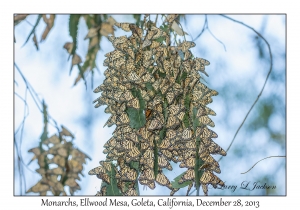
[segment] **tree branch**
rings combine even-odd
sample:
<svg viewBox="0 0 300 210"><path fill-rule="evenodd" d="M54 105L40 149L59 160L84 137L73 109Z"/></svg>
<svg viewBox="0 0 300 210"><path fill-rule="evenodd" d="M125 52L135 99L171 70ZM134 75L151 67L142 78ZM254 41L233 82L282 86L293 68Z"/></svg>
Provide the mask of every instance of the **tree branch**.
<svg viewBox="0 0 300 210"><path fill-rule="evenodd" d="M258 32L253 28L242 22L236 20L225 15L220 15L232 21L242 25L248 28L254 32L265 42L267 46L269 51L270 61L270 65L269 70L262 88L256 99L249 110L245 117L243 121L237 130L229 146L226 151L227 152L231 147L239 131L243 125L248 116L259 99L264 89L270 74L272 70L273 62L272 54L270 45L269 44L267 40ZM219 162L222 160L223 156L217 161Z"/></svg>
<svg viewBox="0 0 300 210"><path fill-rule="evenodd" d="M277 157L287 157L285 156L271 156L264 158L255 163L249 170L243 173L240 174L245 174L255 167L255 165L259 163L259 162L268 158Z"/></svg>

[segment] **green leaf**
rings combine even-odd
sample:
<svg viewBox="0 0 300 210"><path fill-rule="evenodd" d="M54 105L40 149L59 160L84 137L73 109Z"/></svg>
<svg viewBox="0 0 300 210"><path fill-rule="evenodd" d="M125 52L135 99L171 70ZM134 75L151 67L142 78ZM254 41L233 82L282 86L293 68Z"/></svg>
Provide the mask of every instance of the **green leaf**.
<svg viewBox="0 0 300 210"><path fill-rule="evenodd" d="M118 196L122 195L117 185L117 180L115 178L116 173L115 169L115 165L111 162L111 169L112 167L111 171L106 171L110 177L110 184L106 183L107 182L102 181L101 187L104 186L106 186L106 191L107 189L106 194L108 196Z"/></svg>
<svg viewBox="0 0 300 210"><path fill-rule="evenodd" d="M136 25L138 25L139 27L141 20L141 14L135 14L133 15L135 20L136 20Z"/></svg>
<svg viewBox="0 0 300 210"><path fill-rule="evenodd" d="M41 143L47 139L48 139L48 130L47 132L48 118L47 107L44 101L42 102L43 108L43 115L44 127L43 132L40 138L41 139Z"/></svg>
<svg viewBox="0 0 300 210"><path fill-rule="evenodd" d="M166 39L164 37L160 37L156 39L153 40L161 43Z"/></svg>
<svg viewBox="0 0 300 210"><path fill-rule="evenodd" d="M136 109L132 108L133 107L128 107L126 111L128 115L130 122L130 127L136 129L138 129L144 126L146 122L145 113L144 115L143 110L139 109L140 110Z"/></svg>
<svg viewBox="0 0 300 210"><path fill-rule="evenodd" d="M186 112L183 118L183 122L185 126L185 128L188 128L190 126L189 122L189 118L187 113Z"/></svg>
<svg viewBox="0 0 300 210"><path fill-rule="evenodd" d="M86 88L87 90L87 82L84 75L84 72L81 66L79 65L81 64L77 64L78 70L79 68L79 73L82 79L84 80Z"/></svg>
<svg viewBox="0 0 300 210"><path fill-rule="evenodd" d="M191 184L193 182L191 181L186 181L180 184L178 183L181 178L186 172L184 172L178 176L174 179L175 180L171 182L173 188L183 188Z"/></svg>
<svg viewBox="0 0 300 210"><path fill-rule="evenodd" d="M138 129L144 126L146 122L146 118L144 112L145 106L145 102L142 97L140 90L132 89L131 91L134 97L137 97L139 101L140 107L140 109L137 109L130 107L127 108L126 111L128 115L130 122L129 124L131 128Z"/></svg>
<svg viewBox="0 0 300 210"><path fill-rule="evenodd" d="M193 126L195 131L197 127L201 126L201 124L199 120L200 119L196 117L197 115L198 109L194 107L193 110L193 115L192 120L193 118Z"/></svg>
<svg viewBox="0 0 300 210"><path fill-rule="evenodd" d="M81 16L79 13L79 15L74 14L72 15L71 13L69 20L69 33L72 38L73 42L73 47L71 53L73 55L74 55L77 47L77 36L78 30L79 20Z"/></svg>
<svg viewBox="0 0 300 210"><path fill-rule="evenodd" d="M145 85L148 91L149 90L154 90L154 89L151 83L149 82L148 81Z"/></svg>
<svg viewBox="0 0 300 210"><path fill-rule="evenodd" d="M42 15L38 15L37 21L36 22L34 26L33 27L33 28L30 33L22 47L27 43L30 38L33 33L34 35L35 29L39 23L40 19L41 21Z"/></svg>

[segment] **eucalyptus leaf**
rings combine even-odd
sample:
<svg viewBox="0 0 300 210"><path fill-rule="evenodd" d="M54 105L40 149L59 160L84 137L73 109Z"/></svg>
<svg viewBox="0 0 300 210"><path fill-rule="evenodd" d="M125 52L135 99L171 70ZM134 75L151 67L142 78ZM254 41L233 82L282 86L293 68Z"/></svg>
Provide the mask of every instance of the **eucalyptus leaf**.
<svg viewBox="0 0 300 210"><path fill-rule="evenodd" d="M34 26L33 27L33 28L27 38L24 44L23 45L23 46L27 43L30 38L33 33L34 35L35 29L39 23L40 19L41 21L42 15L38 15L37 21L36 22Z"/></svg>
<svg viewBox="0 0 300 210"><path fill-rule="evenodd" d="M111 165L111 171L106 171L110 177L110 184L106 183L107 182L102 182L101 188L102 186L106 186L106 195L109 196L120 196L122 195L117 185L117 179L115 178L116 174L115 170L115 166L112 162Z"/></svg>
<svg viewBox="0 0 300 210"><path fill-rule="evenodd" d="M79 20L81 16L82 15L77 14L73 14L73 16L71 13L69 20L69 33L72 38L73 42L73 47L71 53L73 55L74 55L77 47L77 36L78 30Z"/></svg>

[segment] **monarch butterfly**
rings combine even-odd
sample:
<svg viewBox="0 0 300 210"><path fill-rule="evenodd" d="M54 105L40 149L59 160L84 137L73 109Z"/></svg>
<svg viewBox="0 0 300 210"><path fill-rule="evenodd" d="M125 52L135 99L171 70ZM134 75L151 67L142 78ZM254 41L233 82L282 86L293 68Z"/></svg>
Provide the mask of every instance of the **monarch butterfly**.
<svg viewBox="0 0 300 210"><path fill-rule="evenodd" d="M144 139L147 140L145 139L149 139L147 138L151 135L150 134L147 129L148 128L144 127L140 129L138 135Z"/></svg>
<svg viewBox="0 0 300 210"><path fill-rule="evenodd" d="M119 44L127 42L127 37L125 36L116 37L112 36L108 36L109 39L112 43L115 48L118 44Z"/></svg>
<svg viewBox="0 0 300 210"><path fill-rule="evenodd" d="M145 115L146 117L146 119L147 121L150 116L152 112L150 109L146 109Z"/></svg>
<svg viewBox="0 0 300 210"><path fill-rule="evenodd" d="M140 156L140 152L137 147L133 147L128 153L126 153L125 159L127 163L131 162L131 161L135 160Z"/></svg>
<svg viewBox="0 0 300 210"><path fill-rule="evenodd" d="M181 47L182 52L186 52L187 51L191 48L196 46L197 45L193 42L189 41L185 41L180 44L179 45L180 49Z"/></svg>
<svg viewBox="0 0 300 210"><path fill-rule="evenodd" d="M188 141L185 145L186 148L189 149L194 149L192 150L196 149L196 142L191 140L192 141Z"/></svg>
<svg viewBox="0 0 300 210"><path fill-rule="evenodd" d="M29 189L26 193L31 192L40 193L40 195L46 195L48 190L50 190L50 186L45 184L43 184L40 182L38 182L38 183Z"/></svg>
<svg viewBox="0 0 300 210"><path fill-rule="evenodd" d="M139 100L137 98L133 98L133 99L127 102L127 106L130 107L134 107L132 108L139 109L140 107Z"/></svg>
<svg viewBox="0 0 300 210"><path fill-rule="evenodd" d="M211 155L212 154L219 154L223 156L226 156L226 151L225 151L218 145L212 141L211 142L209 146L208 145L208 149Z"/></svg>
<svg viewBox="0 0 300 210"><path fill-rule="evenodd" d="M149 149L148 149L144 152L143 157L143 158L148 159L153 159L154 157L154 155L153 150Z"/></svg>
<svg viewBox="0 0 300 210"><path fill-rule="evenodd" d="M150 40L154 37L153 36L159 31L151 30L147 32L146 38Z"/></svg>
<svg viewBox="0 0 300 210"><path fill-rule="evenodd" d="M171 138L172 140L175 136L176 138L177 132L172 129L168 129L166 132L166 138L171 140Z"/></svg>
<svg viewBox="0 0 300 210"><path fill-rule="evenodd" d="M97 191L97 192L95 196L105 196L107 191L107 190L106 186L102 186L100 191Z"/></svg>
<svg viewBox="0 0 300 210"><path fill-rule="evenodd" d="M180 184L186 181L193 180L195 179L195 173L194 169L188 169L186 172L181 178L178 182Z"/></svg>
<svg viewBox="0 0 300 210"><path fill-rule="evenodd" d="M204 126L203 131L200 136L202 138L217 138L218 136L215 132L211 130L206 127L205 128Z"/></svg>
<svg viewBox="0 0 300 210"><path fill-rule="evenodd" d="M155 190L155 182L154 181L150 181L146 179L141 179L143 180L139 180L139 181L141 185L145 185L149 187L149 188L153 190L154 188Z"/></svg>
<svg viewBox="0 0 300 210"><path fill-rule="evenodd" d="M150 61L143 61L143 67L147 68L153 64L151 63L155 62L152 60L148 60Z"/></svg>
<svg viewBox="0 0 300 210"><path fill-rule="evenodd" d="M97 176L97 178L101 179L105 182L109 184L110 184L110 176L109 175L105 173L103 173L95 175Z"/></svg>
<svg viewBox="0 0 300 210"><path fill-rule="evenodd" d="M152 169L146 168L148 169L143 170L141 175L139 179L140 180L146 180L153 181L155 178L153 169Z"/></svg>
<svg viewBox="0 0 300 210"><path fill-rule="evenodd" d="M148 130L154 131L152 130L158 130L162 128L163 124L160 120L159 118L153 118L155 119L151 120L151 122L148 128Z"/></svg>
<svg viewBox="0 0 300 210"><path fill-rule="evenodd" d="M175 96L174 92L170 91L168 92L167 93L166 97L168 104L174 103L173 102L175 98Z"/></svg>
<svg viewBox="0 0 300 210"><path fill-rule="evenodd" d="M177 113L177 118L182 121L184 117L185 113L186 112L182 111L178 114Z"/></svg>
<svg viewBox="0 0 300 210"><path fill-rule="evenodd" d="M174 116L169 116L167 122L166 128L174 129L178 126L180 125L180 121Z"/></svg>
<svg viewBox="0 0 300 210"><path fill-rule="evenodd" d="M142 162L141 162L145 167L146 168L153 169L154 167L154 159L146 159L144 157Z"/></svg>
<svg viewBox="0 0 300 210"><path fill-rule="evenodd" d="M153 40L151 43L150 48L150 49L154 49L159 47L160 45L161 47L161 43Z"/></svg>
<svg viewBox="0 0 300 210"><path fill-rule="evenodd" d="M224 186L224 182L221 180L215 175L211 172L206 170L203 174L200 179L201 184L205 185L210 184L215 188L217 188L217 185Z"/></svg>
<svg viewBox="0 0 300 210"><path fill-rule="evenodd" d="M182 62L184 69L188 74L191 70L191 65L189 61L188 60L183 62Z"/></svg>
<svg viewBox="0 0 300 210"><path fill-rule="evenodd" d="M142 49L150 45L151 45L151 40L150 40L146 38L143 43L142 45Z"/></svg>
<svg viewBox="0 0 300 210"><path fill-rule="evenodd" d="M173 188L170 194L170 196L172 196L181 188Z"/></svg>
<svg viewBox="0 0 300 210"><path fill-rule="evenodd" d="M121 146L122 144L122 149L129 150L130 150L134 147L134 143L130 140L124 140L123 142L122 140Z"/></svg>
<svg viewBox="0 0 300 210"><path fill-rule="evenodd" d="M156 92L159 88L161 80L160 82L160 80L156 80L152 85L152 86L155 90Z"/></svg>
<svg viewBox="0 0 300 210"><path fill-rule="evenodd" d="M125 55L122 51L118 50L115 50L111 52L104 55L107 57L112 61L116 60L117 59L123 57L121 56L125 56Z"/></svg>
<svg viewBox="0 0 300 210"><path fill-rule="evenodd" d="M57 165L61 167L65 167L65 162L66 164L65 158L59 155L55 155L52 159L48 160L48 163L56 163ZM33 161L35 159L34 157ZM78 163L77 160L76 162ZM36 149L35 147L34 149Z"/></svg>
<svg viewBox="0 0 300 210"><path fill-rule="evenodd" d="M192 138L192 134L193 134L191 129L187 128L183 131L182 136L183 140L187 141L188 140Z"/></svg>
<svg viewBox="0 0 300 210"><path fill-rule="evenodd" d="M161 88L162 95L163 94L165 94L171 86L169 85L165 85L165 86Z"/></svg>
<svg viewBox="0 0 300 210"><path fill-rule="evenodd" d="M161 168L167 168L168 170L172 170L172 167L169 162L164 156L160 155L158 157L158 166Z"/></svg>
<svg viewBox="0 0 300 210"><path fill-rule="evenodd" d="M123 181L135 181L137 177L137 173L135 169L131 169L128 167L124 168L122 168L116 176L116 178L120 178Z"/></svg>
<svg viewBox="0 0 300 210"><path fill-rule="evenodd" d="M148 73L147 73L143 76L142 77L143 82L149 82L153 83L155 81L152 75Z"/></svg>
<svg viewBox="0 0 300 210"><path fill-rule="evenodd" d="M163 186L165 186L172 190L173 189L171 184L167 177L162 173L161 172L157 174L156 181L157 183Z"/></svg>
<svg viewBox="0 0 300 210"><path fill-rule="evenodd" d="M209 125L210 127L214 127L215 125L213 121L207 116L206 115L204 116L199 117L199 122L203 124L204 125Z"/></svg>
<svg viewBox="0 0 300 210"><path fill-rule="evenodd" d="M132 33L133 36L138 38L142 38L143 32L143 30L135 25L136 24L129 24L129 28L131 29Z"/></svg>
<svg viewBox="0 0 300 210"><path fill-rule="evenodd" d="M105 169L105 170L110 171L112 170L111 166L111 162L109 161L100 161L99 164L103 166Z"/></svg>
<svg viewBox="0 0 300 210"><path fill-rule="evenodd" d="M129 23L119 23L115 22L114 24L118 27L122 29L127 32L131 31L130 30L129 25Z"/></svg>
<svg viewBox="0 0 300 210"><path fill-rule="evenodd" d="M173 156L173 154L169 151L165 149L161 149L161 153L169 160L172 160Z"/></svg>
<svg viewBox="0 0 300 210"><path fill-rule="evenodd" d="M166 138L164 139L163 140L159 146L160 149L168 149L173 146L174 142L174 141L169 140L171 139Z"/></svg>
<svg viewBox="0 0 300 210"><path fill-rule="evenodd" d="M187 50L184 55L184 60L188 60L192 55L191 51L189 50Z"/></svg>
<svg viewBox="0 0 300 210"><path fill-rule="evenodd" d="M138 195L135 188L129 188L125 193L124 195L127 196L138 196Z"/></svg>
<svg viewBox="0 0 300 210"><path fill-rule="evenodd" d="M195 160L195 158L194 157L190 157L190 158L184 160L179 166L179 167L184 168L182 167L190 168L194 168L196 163Z"/></svg>
<svg viewBox="0 0 300 210"><path fill-rule="evenodd" d="M106 170L102 167L104 166L99 166L95 168L90 170L88 173L90 175L97 175L101 173L106 173Z"/></svg>
<svg viewBox="0 0 300 210"><path fill-rule="evenodd" d="M114 124L116 123L116 115L111 115L107 122L105 123L103 127L105 127L107 125L109 127L110 127Z"/></svg>
<svg viewBox="0 0 300 210"><path fill-rule="evenodd" d="M169 23L170 25L178 16L178 14L171 14L167 15L167 16L165 21Z"/></svg>
<svg viewBox="0 0 300 210"><path fill-rule="evenodd" d="M130 82L138 83L142 81L141 80L139 76L134 72L130 72L127 76Z"/></svg>
<svg viewBox="0 0 300 210"><path fill-rule="evenodd" d="M163 62L163 66L168 76L169 74L170 76L170 71L172 67L170 62L168 60L164 60Z"/></svg>
<svg viewBox="0 0 300 210"><path fill-rule="evenodd" d="M138 137L136 133L127 133L129 134L125 135L125 139L131 140L132 142L139 143Z"/></svg>
<svg viewBox="0 0 300 210"><path fill-rule="evenodd" d="M205 152L201 154L200 153L200 158L207 163L212 164L210 165L217 167L215 168L219 168L219 165L217 161L210 155L206 152Z"/></svg>

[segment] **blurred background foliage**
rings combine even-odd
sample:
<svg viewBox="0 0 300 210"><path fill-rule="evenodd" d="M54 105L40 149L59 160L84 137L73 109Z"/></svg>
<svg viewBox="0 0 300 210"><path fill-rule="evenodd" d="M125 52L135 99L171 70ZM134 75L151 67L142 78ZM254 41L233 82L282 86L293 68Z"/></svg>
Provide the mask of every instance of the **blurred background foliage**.
<svg viewBox="0 0 300 210"><path fill-rule="evenodd" d="M104 79L104 71L103 62L105 54L113 49L105 34L109 28L101 31L110 15L119 22L128 22L142 24L143 15L111 15L106 14L40 15L14 15L15 31L15 62L37 93L35 97L46 101L51 115L55 121L70 128L76 137L74 144L93 159L86 164L82 173L86 176L88 171L98 165L99 160L104 159L103 144L109 139L114 128L102 128L109 116L104 113L104 107L95 109L91 102L99 96L92 92L93 88L101 84ZM240 21L256 30L267 40L271 47L273 60L272 71L262 94L237 135L235 140L227 154L220 162L221 173L220 177L228 186L236 185L237 189L233 191L229 189L209 189L210 195L286 195L286 158L270 158L260 162L249 173L243 174L258 161L269 156L286 156L286 15L228 15L234 19ZM219 15L182 15L180 17L180 22L187 33L186 38L195 42L197 46L191 50L195 56L207 59L212 64L206 68L209 77L204 78L207 86L220 93L209 106L218 114L213 119L216 126L213 130L220 136L216 141L222 148L227 149L234 135L262 88L268 73L270 62L269 52L266 44L256 33L244 26ZM33 171L37 168L37 163L26 166L32 156L26 151L36 146L43 129L43 117L32 98L28 97L28 90L21 75L15 70L15 146L14 195L24 195L27 189L34 185L33 177L39 179L39 175ZM85 177L79 183L81 190L74 195L94 195L102 183L95 177ZM240 188L242 181L250 182L249 186L258 181L262 184L276 186L276 189L245 190ZM155 190L141 190L140 195L167 195L169 191L158 185ZM174 170L169 173L170 181L183 171L174 163ZM162 15L150 14L151 21L162 22ZM119 29L113 30L114 36L129 35ZM175 195L185 195L186 189L182 189ZM53 133L57 129L53 126L48 131ZM96 28L96 35L88 36Z"/></svg>

